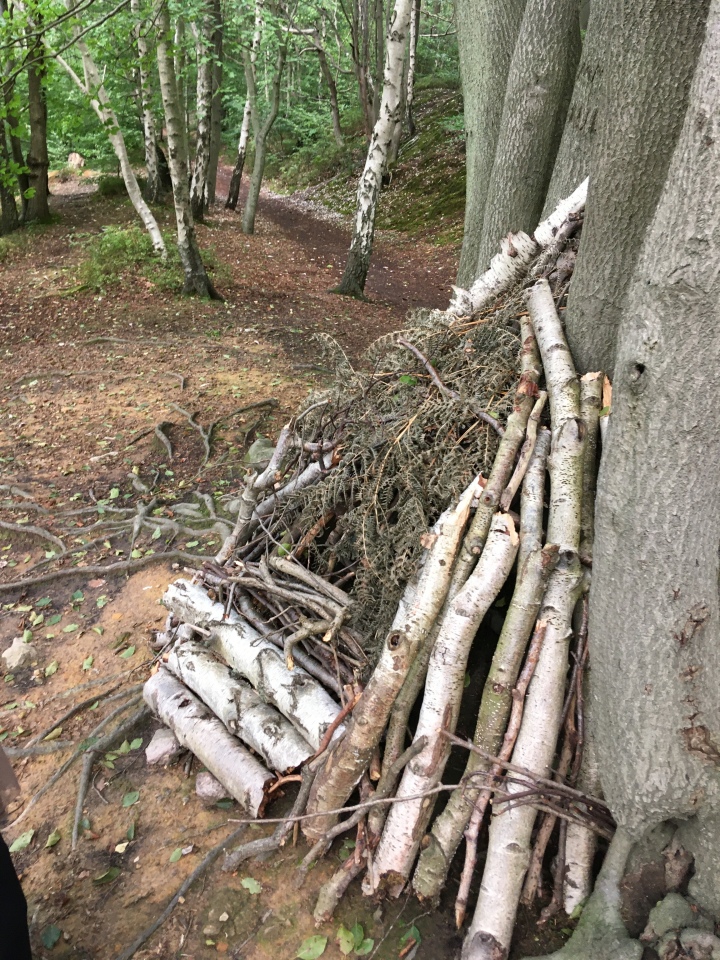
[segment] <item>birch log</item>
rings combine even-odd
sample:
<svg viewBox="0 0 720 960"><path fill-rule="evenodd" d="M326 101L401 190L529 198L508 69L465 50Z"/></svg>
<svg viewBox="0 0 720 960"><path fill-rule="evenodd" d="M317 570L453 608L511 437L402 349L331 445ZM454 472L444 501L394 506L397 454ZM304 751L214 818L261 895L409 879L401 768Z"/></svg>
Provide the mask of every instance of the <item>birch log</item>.
<svg viewBox="0 0 720 960"><path fill-rule="evenodd" d="M266 790L273 777L263 765L231 735L205 705L162 666L146 683L143 694L145 701L159 719L172 729L180 743L192 752L252 818L261 816L266 800Z"/></svg>
<svg viewBox="0 0 720 960"><path fill-rule="evenodd" d="M447 312L454 317L472 316L491 306L500 295L508 290L527 273L534 258L552 243L557 233L567 221L575 217L584 209L589 181L587 179L568 197L559 203L554 212L539 225L532 237L522 231L502 238L500 252L492 258L489 268L473 284L469 291L455 287L455 296Z"/></svg>
<svg viewBox="0 0 720 960"><path fill-rule="evenodd" d="M428 550L417 586L411 584L412 600L407 606L407 614L402 626L390 629L377 665L353 713L344 738L329 751L325 765L313 784L308 804L308 813L324 813L341 808L363 775L381 738L396 697L421 644L431 629L444 601L449 585L452 562L464 531L473 498L479 490L477 478L463 494L455 508L451 510ZM315 841L337 822L337 814L329 814L306 821L302 830L309 839Z"/></svg>
<svg viewBox="0 0 720 960"><path fill-rule="evenodd" d="M552 440L550 463L551 491L547 541L559 547L559 561L549 580L540 616L547 624L544 643L528 693L522 723L512 761L540 776L548 776L555 753L562 713L573 612L581 588L582 574L578 557L581 522L584 429L580 419L580 387L547 280L539 280L531 290L528 306L544 365L551 410ZM502 813L491 820L487 857L477 906L463 949L462 960L491 960L508 955L519 899L530 856L530 842L537 809L530 805L515 806L503 804ZM522 789L508 781L505 788L509 795Z"/></svg>
<svg viewBox="0 0 720 960"><path fill-rule="evenodd" d="M162 602L181 620L208 631L207 645L236 671L248 679L264 700L274 705L292 724L314 749L318 748L327 729L340 711L340 707L320 684L300 667L288 670L278 649L265 639L244 620L232 611L225 620L223 605L212 601L203 588L184 580L179 580L169 586ZM342 724L335 733L336 738L345 730Z"/></svg>
<svg viewBox="0 0 720 960"><path fill-rule="evenodd" d="M207 705L231 733L238 737L259 754L270 769L284 772L297 768L313 754L313 749L289 722L275 708L264 702L250 685L233 676L229 666L218 661L204 645L193 640L176 643L167 660L167 668Z"/></svg>
<svg viewBox="0 0 720 960"><path fill-rule="evenodd" d="M493 521L484 551L473 573L450 606L443 620L429 663L424 696L415 736L427 738L427 747L406 767L396 795L398 800L422 795L439 783L450 753L450 743L442 735L444 731L454 732L460 707L469 652L482 620L504 584L515 561L519 541L512 518L507 514L497 514ZM380 843L364 884L365 893L373 893L385 882L391 895L398 897L408 879L434 805L432 797L408 800L393 806L388 816Z"/></svg>
<svg viewBox="0 0 720 960"><path fill-rule="evenodd" d="M483 691L473 743L495 757L502 743L513 701L512 695L529 639L536 621L547 582L557 560L557 547L542 547L542 507L546 465L550 442L549 432L543 429L537 438L535 451L528 468L525 485L528 490L520 526L520 550L518 554L518 578ZM445 884L452 860L460 843L478 795L484 784L479 783L453 793L445 809L436 820L421 854L413 880L413 888L420 898L433 900L439 896ZM478 771L490 769L491 764L480 755L471 751L468 757L464 778L468 778ZM535 509L538 499L540 510Z"/></svg>

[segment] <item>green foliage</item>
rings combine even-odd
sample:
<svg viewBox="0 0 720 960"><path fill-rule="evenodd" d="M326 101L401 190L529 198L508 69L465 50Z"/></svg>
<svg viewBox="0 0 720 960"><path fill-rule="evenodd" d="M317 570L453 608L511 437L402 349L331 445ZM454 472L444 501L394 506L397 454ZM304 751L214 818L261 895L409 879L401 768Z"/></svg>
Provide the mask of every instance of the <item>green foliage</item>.
<svg viewBox="0 0 720 960"><path fill-rule="evenodd" d="M101 233L88 238L87 234L77 235L77 240L82 243L87 255L78 270L78 279L81 285L96 290L101 290L127 277L140 276L161 289L176 291L182 287L184 277L176 245L170 232L163 233L169 256L164 262L155 254L150 237L143 229L137 226L124 227L108 226L102 229ZM217 275L221 273L218 259L213 249L203 250L203 260L207 269Z"/></svg>

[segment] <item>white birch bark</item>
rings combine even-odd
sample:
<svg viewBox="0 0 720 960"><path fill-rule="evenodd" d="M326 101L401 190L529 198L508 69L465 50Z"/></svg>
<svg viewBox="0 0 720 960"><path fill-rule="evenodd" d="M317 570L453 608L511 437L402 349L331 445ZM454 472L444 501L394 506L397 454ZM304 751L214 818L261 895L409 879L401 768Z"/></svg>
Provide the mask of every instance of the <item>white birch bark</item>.
<svg viewBox="0 0 720 960"><path fill-rule="evenodd" d="M468 518L471 502L479 489L477 478L463 494L458 504L450 511L428 550L417 585L409 585L408 591L413 597L406 605L407 615L400 626L390 630L377 665L350 719L345 737L329 752L324 768L314 782L307 807L308 813L321 813L341 807L360 780L367 767L384 731L396 697L421 644L431 629L445 599L449 585L453 559L460 543ZM303 831L309 839L316 840L338 821L336 814L305 821Z"/></svg>
<svg viewBox="0 0 720 960"><path fill-rule="evenodd" d="M271 773L225 729L223 725L202 702L164 668L160 668L145 684L143 695L145 701L156 716L172 729L180 743L192 752L252 818L261 816L266 800L266 790L273 778Z"/></svg>
<svg viewBox="0 0 720 960"><path fill-rule="evenodd" d="M195 29L197 68L196 97L197 135L195 161L190 190L190 200L193 217L196 221L202 221L204 215L206 186L210 157L210 131L212 96L213 59L212 55L213 35L212 11L206 6L201 15L199 26Z"/></svg>
<svg viewBox="0 0 720 960"><path fill-rule="evenodd" d="M512 518L507 514L499 514L494 518L484 550L474 571L447 611L430 658L423 702L414 738L427 737L427 746L405 769L396 796L400 800L425 793L439 783L450 753L450 745L443 732L454 732L460 707L467 659L481 621L501 590L514 564L519 541ZM433 796L396 803L389 813L378 849L364 883L365 893L374 893L386 879L392 896L399 896L409 876L434 805Z"/></svg>
<svg viewBox="0 0 720 960"><path fill-rule="evenodd" d="M225 208L235 210L238 202L242 177L249 139L251 116L251 106L249 97L247 97L245 104L238 144L236 161L233 170Z"/></svg>
<svg viewBox="0 0 720 960"><path fill-rule="evenodd" d="M373 243L376 212L382 179L396 126L401 120L402 82L406 43L410 22L412 0L395 0L395 5L388 24L382 96L379 113L370 142L364 170L359 183L353 236L346 266L337 292L357 296L362 296L369 267Z"/></svg>
<svg viewBox="0 0 720 960"><path fill-rule="evenodd" d="M191 639L175 645L167 660L167 668L199 697L223 723L230 732L242 740L262 757L268 768L282 772L297 768L314 753L313 749L278 711L262 700L257 692L248 684L234 677L229 667L215 658L204 645Z"/></svg>
<svg viewBox="0 0 720 960"><path fill-rule="evenodd" d="M181 104L174 61L170 48L171 29L168 5L162 0L158 0L154 10L158 31L157 52L158 70L167 132L168 150L168 159L173 188L173 197L176 219L178 250L185 277L184 291L213 299L221 299L207 275L197 242L190 203L188 179L188 152L186 123Z"/></svg>
<svg viewBox="0 0 720 960"><path fill-rule="evenodd" d="M408 66L406 74L405 113L408 129L408 133L411 138L415 136L416 128L413 114L414 94L414 88L420 13L420 0L413 0L410 23L410 33L408 51Z"/></svg>
<svg viewBox="0 0 720 960"><path fill-rule="evenodd" d="M91 106L106 131L110 142L118 159L121 171L128 195L151 238L154 250L164 258L168 255L158 224L143 197L138 183L129 160L123 135L106 91L99 71L86 44L82 39L77 39L76 46L82 60L85 77L84 82L61 56L54 57L83 93L89 97ZM70 0L65 4L68 10L74 10L74 3Z"/></svg>
<svg viewBox="0 0 720 960"><path fill-rule="evenodd" d="M209 630L208 646L236 671L247 678L263 699L273 704L295 727L314 749L318 748L327 729L340 711L340 707L320 684L300 667L288 670L280 651L233 611L225 620L223 605L212 601L202 587L183 580L178 580L169 587L162 601L181 621ZM338 736L346 729L341 724L334 736Z"/></svg>
<svg viewBox="0 0 720 960"><path fill-rule="evenodd" d="M551 491L547 542L559 546L559 561L550 578L540 616L547 624L543 646L528 692L522 723L511 761L538 775L548 777L555 753L561 720L573 611L581 588L582 574L578 558L582 501L583 429L580 422L580 388L547 281L541 279L531 290L528 305L545 369L551 411L552 441L550 460ZM522 885L529 861L531 837L537 811L532 805L504 805L494 808L485 867L477 906L463 949L463 960L490 960L508 954ZM509 781L504 788L510 794L521 791L522 787Z"/></svg>
<svg viewBox="0 0 720 960"><path fill-rule="evenodd" d="M586 179L571 195L561 202L549 217L539 224L532 237L521 231L504 238L501 242L501 251L492 258L489 268L473 284L469 291L455 288L455 295L447 313L459 317L473 315L485 309L527 273L532 262L539 253L551 245L557 233L566 222L584 209L589 181Z"/></svg>
<svg viewBox="0 0 720 960"><path fill-rule="evenodd" d="M150 75L147 68L150 62L148 46L145 36L146 23L140 16L140 0L131 0L131 10L136 20L135 33L138 55L139 88L142 112L146 174L146 184L144 196L147 202L158 202L161 190L157 158L157 135L152 107L152 96Z"/></svg>

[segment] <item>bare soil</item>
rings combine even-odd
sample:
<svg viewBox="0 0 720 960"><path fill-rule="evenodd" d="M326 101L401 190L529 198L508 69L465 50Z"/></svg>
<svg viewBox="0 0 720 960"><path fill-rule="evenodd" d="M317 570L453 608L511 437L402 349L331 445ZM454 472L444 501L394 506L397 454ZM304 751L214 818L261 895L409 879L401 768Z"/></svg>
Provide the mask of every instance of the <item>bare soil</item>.
<svg viewBox="0 0 720 960"><path fill-rule="evenodd" d="M181 519L179 507L195 490L218 497L237 491L244 472L243 454L259 434L275 437L280 425L303 398L326 382L313 333L334 335L355 364L372 340L402 326L409 308L446 305L458 250L387 234L379 237L364 303L327 293L340 279L350 238L346 226L309 216L282 198L264 194L254 237L242 236L238 216L217 205L199 231L200 244L213 247L219 265L215 281L226 299L222 304L202 302L159 289L135 273L99 293L78 288L76 273L89 237L105 225L134 223L128 203L99 198L86 178L53 184L54 223L20 240L0 270L0 464L0 519L16 529L0 528L0 588L36 564L49 561L36 572L73 569L77 575L28 588L0 591L0 649L22 634L34 644L33 663L5 677L0 703L0 735L4 746L19 747L52 724L73 704L97 694L97 703L62 725L58 738L79 744L118 703L106 703L102 693L121 681L127 687L146 678L154 658L149 642L165 618L159 599L180 566L153 560L168 548L212 555L220 544L217 529L165 539L144 529L132 544L129 525L114 538L87 545L89 527L117 507L134 507L155 497L154 515ZM143 747L117 756L95 774L84 808L88 823L75 853L69 848L79 764L18 822L3 828L8 844L32 829L32 842L14 856L29 902L36 957L113 960L157 914L209 849L234 829L239 808L205 807L194 793L196 766L147 767L143 753L155 723L137 732ZM318 889L339 864L337 851L313 870L299 890L294 867L305 851L289 846L281 854L228 876L217 865L199 882L138 957L292 959L307 936L328 936L326 958L340 958L336 929L360 922L378 960L405 956L414 922L423 935L417 958L451 957L461 946L446 908L431 915L413 899L377 906L352 889L333 923L316 932L311 915ZM66 751L15 761L24 794L7 818L11 822L70 753ZM180 406L206 426L238 408L274 397L276 408L247 410L218 424L206 467L200 434L171 404ZM136 554L153 564L127 577L84 573L86 565L131 560ZM527 924L517 955L543 953L561 937L553 928L538 942L534 922ZM72 548L58 560L53 543L27 531L35 524L60 537ZM267 813L280 816L292 800L292 787ZM153 431L160 422L173 447L172 459ZM457 879L452 879L445 898L450 909ZM226 190L228 170L221 171L219 192ZM55 926L60 940L48 949ZM269 830L254 825L248 836ZM67 519L68 510L87 510ZM46 846L56 830L61 839ZM159 214L170 225L169 209Z"/></svg>

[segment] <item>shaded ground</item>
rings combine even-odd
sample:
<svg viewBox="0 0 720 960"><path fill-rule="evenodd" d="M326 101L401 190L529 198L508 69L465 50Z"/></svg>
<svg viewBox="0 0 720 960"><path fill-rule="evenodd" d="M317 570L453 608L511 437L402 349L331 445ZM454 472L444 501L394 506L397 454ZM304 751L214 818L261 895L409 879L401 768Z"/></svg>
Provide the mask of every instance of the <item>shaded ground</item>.
<svg viewBox="0 0 720 960"><path fill-rule="evenodd" d="M6 677L0 701L0 736L5 746L21 747L33 735L52 727L73 702L98 697L52 736L77 744L118 705L103 696L119 682L126 689L146 678L154 657L149 642L165 618L158 599L181 564L153 563L161 552L178 548L197 555L216 552L222 535L206 508L188 520L192 490L208 495L222 518L222 498L238 490L246 449L259 433L272 436L301 399L324 382L313 332L335 335L354 362L371 340L402 325L408 307L445 305L454 273L455 249L381 236L368 283L369 303L341 299L326 293L340 278L349 237L342 225L313 219L278 197L264 196L255 237L242 237L238 216L217 208L199 230L201 244L215 250L216 282L226 298L225 304L200 303L154 285L138 271L100 292L78 288L77 273L90 239L105 225L133 222L127 203L94 196L83 180L53 186L57 223L18 238L0 269L0 324L3 358L0 392L0 517L7 526L0 530L0 579L6 582L39 563L38 576L50 569L76 569L76 576L0 593L0 649L22 635L35 646L32 663ZM194 794L196 767L147 768L142 752L152 730L140 729L141 746L114 756L95 775L84 808L87 824L75 854L69 848L79 764L5 834L9 842L32 829L32 841L15 856L30 903L37 957L111 960L151 921L209 848L234 829L237 809L205 808ZM404 955L414 921L423 938L417 957L454 956L460 943L445 910L431 916L413 900L377 907L353 890L339 909L337 922L315 932L310 911L319 887L339 863L336 855L317 867L299 892L293 867L303 853L290 847L279 856L229 877L216 867L189 895L139 957L211 957L292 960L304 938L318 933L330 937L325 957L341 956L334 938L339 924L361 923L378 960ZM14 816L69 755L66 751L16 761L24 796ZM153 564L125 579L82 572L87 564L141 560ZM206 466L201 435L172 404L194 414L205 428L220 418ZM530 923L518 951L543 953L558 934L540 944ZM131 528L137 506L152 501L147 524L132 541ZM68 551L58 558L58 545L28 531L35 524L61 539ZM227 416L239 407L272 398L278 405ZM163 422L172 457L153 431ZM268 814L281 814L293 797L281 798ZM118 518L125 526L95 526Z"/></svg>

